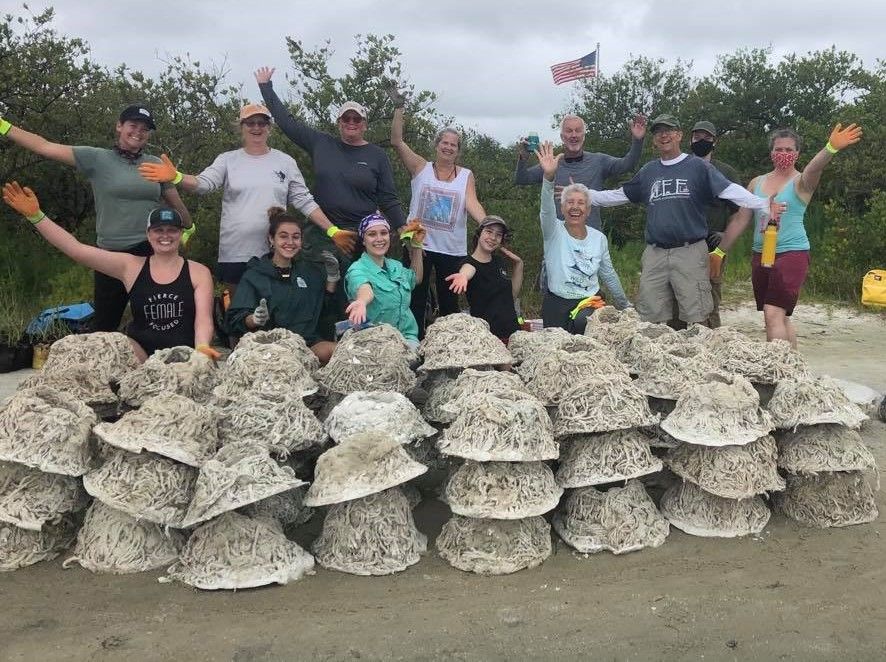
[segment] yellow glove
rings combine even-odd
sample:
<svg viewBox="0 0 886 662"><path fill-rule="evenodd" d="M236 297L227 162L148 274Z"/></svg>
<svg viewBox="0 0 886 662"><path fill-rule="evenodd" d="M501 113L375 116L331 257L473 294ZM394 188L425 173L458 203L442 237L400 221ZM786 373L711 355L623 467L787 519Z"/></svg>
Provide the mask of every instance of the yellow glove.
<svg viewBox="0 0 886 662"><path fill-rule="evenodd" d="M577 306L570 311L570 319L574 320L581 310L588 308L598 309L603 307L606 305L602 297L596 295L594 296L588 297L579 302Z"/></svg>
<svg viewBox="0 0 886 662"><path fill-rule="evenodd" d="M839 122L831 132L829 140L825 147L829 152L833 154L849 146L859 142L862 136L862 128L853 123L849 125L844 129Z"/></svg>
<svg viewBox="0 0 886 662"><path fill-rule="evenodd" d="M334 225L327 229L327 234L335 245L342 253L347 254L353 253L355 249L358 236L356 232L347 230L343 230Z"/></svg>
<svg viewBox="0 0 886 662"><path fill-rule="evenodd" d="M713 280L719 277L721 272L723 259L725 258L726 254L718 247L709 253L709 278Z"/></svg>
<svg viewBox="0 0 886 662"><path fill-rule="evenodd" d="M421 224L419 220L415 219L405 225L400 233L401 241L405 242L408 240L413 248L422 248L426 234L426 230Z"/></svg>
<svg viewBox="0 0 886 662"><path fill-rule="evenodd" d="M203 354L213 361L215 361L220 358L221 354L217 350L213 349L210 345L203 343L196 345L195 350Z"/></svg>
<svg viewBox="0 0 886 662"><path fill-rule="evenodd" d="M161 154L161 163L143 163L138 166L139 173L145 179L151 182L158 183L170 182L174 184L180 183L184 175L177 171L176 167L166 154Z"/></svg>
<svg viewBox="0 0 886 662"><path fill-rule="evenodd" d="M12 127L12 124L0 116L0 135L6 135Z"/></svg>
<svg viewBox="0 0 886 662"><path fill-rule="evenodd" d="M39 201L37 197L31 189L27 187L22 188L16 180L15 182L5 184L3 188L3 200L9 205L33 224L39 223L45 216L40 209Z"/></svg>
<svg viewBox="0 0 886 662"><path fill-rule="evenodd" d="M180 243L182 247L186 247L191 238L195 233L197 228L196 223L192 221L192 225L187 228L183 229Z"/></svg>

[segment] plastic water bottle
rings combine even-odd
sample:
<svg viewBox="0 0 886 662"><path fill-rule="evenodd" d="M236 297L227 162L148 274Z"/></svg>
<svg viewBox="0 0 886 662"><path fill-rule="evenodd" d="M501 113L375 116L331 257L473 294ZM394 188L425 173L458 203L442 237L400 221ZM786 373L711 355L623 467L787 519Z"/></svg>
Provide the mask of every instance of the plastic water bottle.
<svg viewBox="0 0 886 662"><path fill-rule="evenodd" d="M761 266L766 267L772 267L775 261L778 230L775 222L770 220L763 234L761 261Z"/></svg>
<svg viewBox="0 0 886 662"><path fill-rule="evenodd" d="M538 134L534 132L530 132L527 136L526 142L526 146L530 153L534 153L536 151L540 148L540 140Z"/></svg>

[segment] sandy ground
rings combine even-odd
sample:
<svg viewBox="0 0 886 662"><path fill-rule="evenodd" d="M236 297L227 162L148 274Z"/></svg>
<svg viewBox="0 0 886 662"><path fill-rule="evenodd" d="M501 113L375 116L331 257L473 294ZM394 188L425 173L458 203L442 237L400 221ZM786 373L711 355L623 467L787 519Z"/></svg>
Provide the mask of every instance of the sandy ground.
<svg viewBox="0 0 886 662"><path fill-rule="evenodd" d="M80 568L62 570L58 560L0 576L0 660L151 660L170 659L251 661L289 659L455 659L740 660L870 660L886 658L886 608L881 593L886 584L886 549L880 532L886 534L886 495L877 493L881 517L870 525L828 530L806 529L775 514L761 536L735 540L694 538L673 529L664 546L619 557L603 554L584 558L558 542L553 556L539 568L500 578L485 578L453 570L432 551L417 565L394 577L365 578L324 571L288 586L220 593L199 592L177 584L159 584L158 573L124 576L95 576ZM882 317L804 308L797 317L801 333L801 349L817 369L886 391L886 325ZM416 509L416 522L433 540L449 511L440 502L429 499ZM861 432L882 466L886 466L886 424L867 421ZM744 308L726 313L726 321L759 334L759 315ZM22 373L0 379L0 393L14 387ZM317 532L308 528L298 538L305 543Z"/></svg>

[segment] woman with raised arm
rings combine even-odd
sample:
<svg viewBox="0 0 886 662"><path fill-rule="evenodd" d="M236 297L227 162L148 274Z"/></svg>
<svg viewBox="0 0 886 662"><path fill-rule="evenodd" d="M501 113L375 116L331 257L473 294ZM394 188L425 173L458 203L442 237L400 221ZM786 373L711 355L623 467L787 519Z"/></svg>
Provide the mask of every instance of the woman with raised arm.
<svg viewBox="0 0 886 662"><path fill-rule="evenodd" d="M752 179L748 186L749 190L761 197L774 198L775 202L786 204L786 209L777 220L777 237L774 263L770 266L762 266L761 261L765 217L758 211L752 212L755 217L752 262L752 282L757 309L762 311L768 340L782 339L790 342L793 347L797 346L796 330L791 318L808 271L810 246L804 223L806 209L820 181L824 169L839 151L858 142L862 136L862 129L853 123L844 128L838 123L832 131L828 142L800 172L795 167L801 148L801 139L797 133L787 128L774 130L769 139L770 157L774 167L771 171ZM711 255L711 274L718 274L722 258L749 223L752 214L750 209L741 208L727 227L719 247Z"/></svg>
<svg viewBox="0 0 886 662"><path fill-rule="evenodd" d="M314 199L295 160L291 156L269 146L268 141L272 129L270 111L261 104L246 104L239 112L240 149L222 153L198 175L181 174L165 154L161 156L162 163L146 163L139 166L139 171L147 181L179 184L188 192L204 194L223 189L216 279L225 284L233 299L238 284L252 258L264 256L267 252L268 208L294 206L324 232L333 225ZM345 253L354 251L356 233L340 232L332 238L337 247Z"/></svg>
<svg viewBox="0 0 886 662"><path fill-rule="evenodd" d="M267 210L269 222L266 232L266 241L271 251L250 260L227 313L227 322L230 329L237 334L263 329L285 328L300 335L322 364L328 363L336 343L322 340L318 337L317 326L327 293L334 292L340 277L339 265L334 255L328 253L324 254L325 264L307 260L301 255L302 237L302 224L278 206Z"/></svg>
<svg viewBox="0 0 886 662"><path fill-rule="evenodd" d="M590 190L582 184L570 184L562 189L560 205L565 221L558 220L554 200L554 179L562 154L554 155L553 144L545 141L536 153L543 172L540 207L540 219L544 244L544 258L547 269L548 290L544 295L542 311L544 327L561 327L573 333L583 333L587 317L594 309L600 290L601 281L608 291L616 307L622 309L631 305L625 294L610 257L606 235L585 223L592 207Z"/></svg>
<svg viewBox="0 0 886 662"><path fill-rule="evenodd" d="M447 287L446 278L458 272L467 254L467 219L468 213L478 223L486 217L485 210L478 200L473 173L467 168L456 164L461 148L461 135L455 128L443 128L435 137L435 155L433 161L429 161L414 152L404 140L404 115L405 97L396 89L391 87L388 91L395 107L391 130L391 143L411 176L411 197L408 218L419 220L427 232L424 245L423 267L426 278L413 292L412 309L418 323L420 339L424 334L427 299L432 269L436 276L436 290L440 316L458 312L458 296Z"/></svg>
<svg viewBox="0 0 886 662"><path fill-rule="evenodd" d="M507 345L510 335L519 329L515 304L519 297L523 278L523 260L504 246L505 242L510 235L510 231L505 220L497 216L489 216L481 221L473 237L473 251L466 259L457 273L447 277L449 288L455 294L466 293L471 315L486 320L492 332ZM512 269L510 278L498 253L511 262Z"/></svg>
<svg viewBox="0 0 886 662"><path fill-rule="evenodd" d="M408 342L417 347L418 343L418 326L410 308L411 295L414 288L423 279L423 269L421 255L424 230L418 222L412 222L404 227L403 237L407 238L412 267L407 269L400 261L386 257L391 245L391 228L386 218L379 214L371 214L361 221L358 232L364 248L363 255L349 267L345 279L347 296L351 301L346 310L350 322L355 325L369 322L374 324L387 323L397 328Z"/></svg>
<svg viewBox="0 0 886 662"><path fill-rule="evenodd" d="M96 242L99 248L143 257L150 254L150 244L145 240L144 223L148 213L159 206L169 206L177 211L185 227L184 244L193 230L190 217L174 186L146 182L139 175L136 166L143 163L159 162L158 158L143 152L156 126L151 111L143 105L130 105L121 112L115 126L116 140L111 148L62 145L13 125L0 117L0 134L20 146L38 155L77 168L90 182L94 198L96 217ZM96 331L117 331L127 302L127 293L120 281L97 270L94 275L93 326Z"/></svg>
<svg viewBox="0 0 886 662"><path fill-rule="evenodd" d="M254 73L263 98L280 130L291 140L310 154L314 171L314 197L334 225L326 230L326 236L333 237L342 231L356 232L362 218L380 210L394 229L400 229L406 222L395 188L391 164L384 150L365 140L368 115L366 109L356 101L345 101L337 112L338 137L314 129L291 115L274 90L271 81L275 68L262 67ZM308 226L305 238L307 249L322 251L325 235Z"/></svg>
<svg viewBox="0 0 886 662"><path fill-rule="evenodd" d="M122 283L128 298L133 320L126 330L138 360L143 361L156 350L178 346L190 346L214 360L219 355L210 345L213 336L212 307L213 282L210 272L204 265L183 258L179 253L183 222L177 211L169 208L156 208L147 215L147 241L152 252L148 257L106 250L84 244L50 219L41 211L38 199L32 190L13 181L3 187L3 200L33 224L36 231L55 247L77 262Z"/></svg>

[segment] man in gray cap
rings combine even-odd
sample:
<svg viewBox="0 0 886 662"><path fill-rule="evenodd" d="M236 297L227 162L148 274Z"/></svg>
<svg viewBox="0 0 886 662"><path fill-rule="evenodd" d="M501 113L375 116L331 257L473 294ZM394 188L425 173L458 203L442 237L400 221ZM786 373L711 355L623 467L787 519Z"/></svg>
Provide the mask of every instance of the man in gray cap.
<svg viewBox="0 0 886 662"><path fill-rule="evenodd" d="M741 207L761 210L766 218L771 213L778 214L783 206L768 199L754 195L738 184L731 182L703 159L683 153L680 146L683 135L679 120L671 114L661 114L652 121L653 145L660 157L645 164L636 175L619 189L607 191L591 191L591 203L598 206L613 206L631 202L645 205L647 209L645 235L647 246L643 254L639 293L636 306L643 321L662 323L670 320L675 302L679 319L686 324L701 323L706 324L713 307L711 292L707 241L708 229L705 207L717 198L730 201Z"/></svg>
<svg viewBox="0 0 886 662"><path fill-rule="evenodd" d="M690 136L690 149L692 153L708 162L731 182L741 184L737 171L731 165L713 158L713 153L718 141L717 131L713 122L702 120L695 123ZM729 218L738 210L738 206L730 201L717 198L705 207L709 230L707 241L709 251L713 251L718 247ZM715 329L721 325L719 310L721 300L722 282L722 270L725 265L725 256L718 272L710 274L713 309L708 319L708 326ZM675 307L672 326L681 327Z"/></svg>

